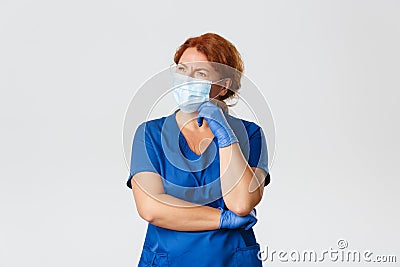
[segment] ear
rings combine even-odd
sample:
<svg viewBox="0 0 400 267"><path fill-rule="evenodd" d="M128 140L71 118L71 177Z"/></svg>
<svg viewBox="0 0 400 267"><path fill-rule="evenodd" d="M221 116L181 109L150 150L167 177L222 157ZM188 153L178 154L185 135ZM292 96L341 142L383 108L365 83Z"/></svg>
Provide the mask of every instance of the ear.
<svg viewBox="0 0 400 267"><path fill-rule="evenodd" d="M229 89L230 87L231 89L232 83L232 79L230 78L226 78L223 80L224 86L224 87Z"/></svg>
<svg viewBox="0 0 400 267"><path fill-rule="evenodd" d="M220 92L220 95L223 96L228 92L229 88L231 88L232 83L232 79L230 78L226 78L222 81L221 81L220 85L223 87Z"/></svg>

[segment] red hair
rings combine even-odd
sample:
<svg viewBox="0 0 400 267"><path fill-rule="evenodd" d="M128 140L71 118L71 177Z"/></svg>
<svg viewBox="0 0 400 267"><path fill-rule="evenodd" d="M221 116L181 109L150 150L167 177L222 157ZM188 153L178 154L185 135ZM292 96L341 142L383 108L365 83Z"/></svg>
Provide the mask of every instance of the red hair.
<svg viewBox="0 0 400 267"><path fill-rule="evenodd" d="M230 88L224 96L220 100L226 99L235 95L235 92L239 89L241 85L240 81L241 77L244 67L243 62L241 56L235 46L230 42L224 38L217 34L213 33L206 33L200 36L188 38L176 51L174 57L174 62L178 63L182 55L187 48L195 47L199 52L203 53L210 62L215 62L223 64L229 66L224 70L220 68L216 70L222 74L227 74L232 80L232 84ZM238 71L229 71L230 67L235 69Z"/></svg>

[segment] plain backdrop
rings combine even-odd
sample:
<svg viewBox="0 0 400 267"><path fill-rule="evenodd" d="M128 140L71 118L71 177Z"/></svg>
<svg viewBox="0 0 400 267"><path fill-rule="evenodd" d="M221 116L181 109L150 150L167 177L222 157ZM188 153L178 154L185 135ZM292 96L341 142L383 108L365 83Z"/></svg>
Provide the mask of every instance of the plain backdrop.
<svg viewBox="0 0 400 267"><path fill-rule="evenodd" d="M257 84L267 99L274 118L276 134L275 158L270 170L272 179L258 208L259 221L254 228L258 242L272 250L313 250L320 252L331 247L336 249L338 239L345 239L353 250L368 250L380 255L396 255L400 262L399 165L400 63L400 2L395 0L281 1L87 1L14 1L0 0L0 114L1 128L0 151L0 266L136 266L140 255L147 224L137 214L131 190L124 184L129 173L124 160L122 135L125 112L135 92L144 81L170 64L175 50L187 38L211 31L220 34L236 45L245 62L245 74ZM284 263L266 261L265 266L309 266L310 263ZM323 265L360 266L352 263L331 263L327 260Z"/></svg>

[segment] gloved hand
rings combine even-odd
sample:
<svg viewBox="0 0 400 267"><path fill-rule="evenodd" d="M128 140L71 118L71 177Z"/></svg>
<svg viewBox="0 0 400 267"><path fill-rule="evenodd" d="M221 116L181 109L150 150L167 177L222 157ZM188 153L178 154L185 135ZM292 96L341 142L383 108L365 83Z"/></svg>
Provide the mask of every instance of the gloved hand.
<svg viewBox="0 0 400 267"><path fill-rule="evenodd" d="M233 143L238 142L238 140L229 124L226 119L222 109L209 101L205 101L207 102L202 103L198 109L199 113L197 119L199 127L201 127L203 123L203 119L206 119L209 126L214 135L217 139L219 148L228 146Z"/></svg>
<svg viewBox="0 0 400 267"><path fill-rule="evenodd" d="M239 216L229 210L224 210L223 208L219 207L217 208L221 210L220 222L219 229L224 229L222 228L230 229L245 228L243 229L248 230L255 225L257 221L255 208L253 209L251 213L245 216Z"/></svg>

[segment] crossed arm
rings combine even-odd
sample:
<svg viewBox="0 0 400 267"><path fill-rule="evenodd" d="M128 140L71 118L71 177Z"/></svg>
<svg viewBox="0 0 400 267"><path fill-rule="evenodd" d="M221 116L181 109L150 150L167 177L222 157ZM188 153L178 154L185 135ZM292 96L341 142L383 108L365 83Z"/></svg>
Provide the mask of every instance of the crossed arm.
<svg viewBox="0 0 400 267"><path fill-rule="evenodd" d="M219 228L220 210L216 208L194 204L172 196L165 193L160 175L152 172L141 172L134 175L131 179L133 195L139 215L145 220L157 226L178 231L192 231L215 230ZM253 187L260 182L265 176L265 171L254 167L250 168L246 161L244 175L239 177L243 177L233 190L223 195L224 200L228 208L233 212L240 216L247 215L262 198L263 188L263 184L254 193L247 193L249 186ZM229 152L229 148L222 148L220 156L221 167L230 169L225 173L225 177L237 171L239 167L243 167L243 156L238 147L242 159L231 159L231 161L221 160ZM229 182L223 182L221 176L221 183L224 191L229 185ZM244 205L237 205L242 201L250 201ZM255 174L257 176L254 182L250 176ZM235 144L230 146L235 151ZM230 180L238 180L236 172L236 177ZM237 163L237 167L230 166ZM235 152L233 152L232 156L236 156Z"/></svg>
<svg viewBox="0 0 400 267"><path fill-rule="evenodd" d="M141 172L136 174L132 178L132 189L138 212L143 219L157 226L178 231L192 231L215 230L219 228L220 210L212 207L194 204L172 196L165 193L163 187L161 178L159 174L151 172Z"/></svg>

